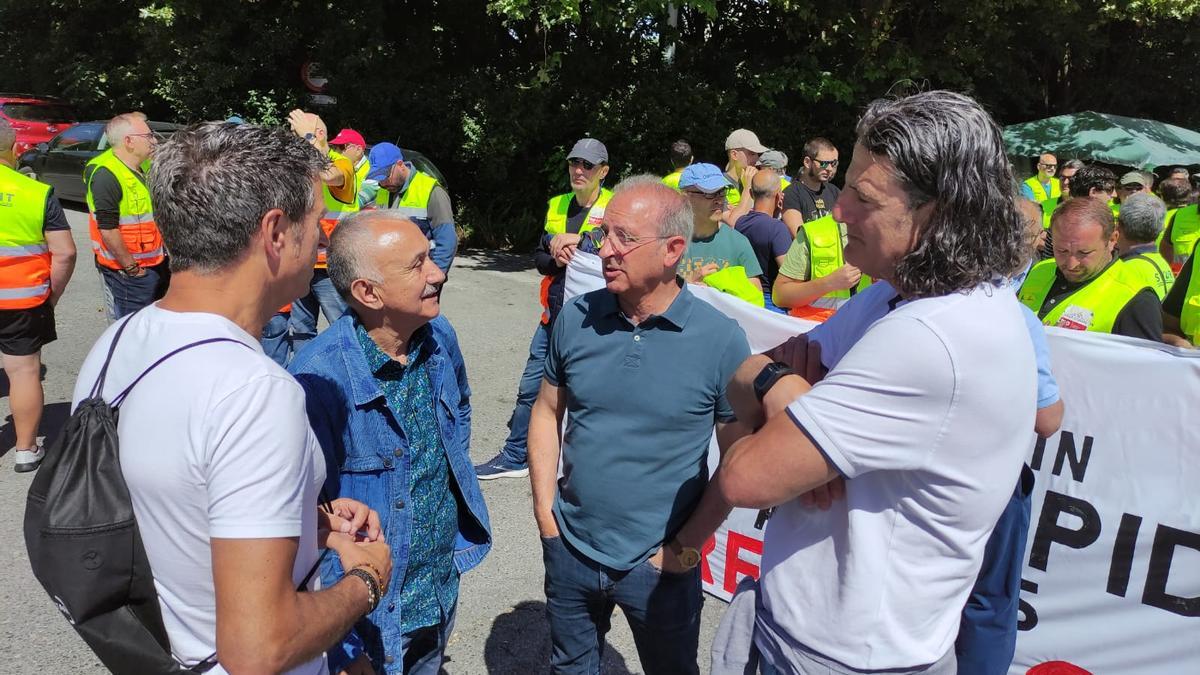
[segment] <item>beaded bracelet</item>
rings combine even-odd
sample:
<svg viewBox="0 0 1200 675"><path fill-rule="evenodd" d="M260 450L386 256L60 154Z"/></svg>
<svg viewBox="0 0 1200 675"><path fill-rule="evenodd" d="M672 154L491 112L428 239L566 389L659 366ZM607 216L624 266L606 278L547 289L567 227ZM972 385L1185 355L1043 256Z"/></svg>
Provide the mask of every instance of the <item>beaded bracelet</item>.
<svg viewBox="0 0 1200 675"><path fill-rule="evenodd" d="M374 611L378 605L381 599L381 590L378 582L372 574L366 570L360 567L356 567L346 572L346 576L354 576L362 579L367 586L368 591L369 607L367 613Z"/></svg>
<svg viewBox="0 0 1200 675"><path fill-rule="evenodd" d="M388 585L388 579L384 578L379 569L374 565L368 562L364 562L355 565L355 568L365 568L375 575L375 577L379 584L381 589L381 593L386 593Z"/></svg>

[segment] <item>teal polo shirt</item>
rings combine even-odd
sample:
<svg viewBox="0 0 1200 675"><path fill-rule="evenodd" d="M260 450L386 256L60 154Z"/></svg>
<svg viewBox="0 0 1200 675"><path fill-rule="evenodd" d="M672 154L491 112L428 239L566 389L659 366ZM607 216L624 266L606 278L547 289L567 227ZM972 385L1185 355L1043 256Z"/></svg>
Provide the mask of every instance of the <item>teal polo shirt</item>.
<svg viewBox="0 0 1200 675"><path fill-rule="evenodd" d="M707 454L715 423L735 420L726 396L726 385L750 352L742 327L705 302L697 300L681 281L681 291L666 311L635 326L622 314L615 296L604 288L578 297L565 304L554 325L543 372L547 382L561 388L568 416L562 447L563 472L554 508L559 527L567 543L591 560L616 570L629 570L644 561L677 533L696 507L708 481Z"/></svg>

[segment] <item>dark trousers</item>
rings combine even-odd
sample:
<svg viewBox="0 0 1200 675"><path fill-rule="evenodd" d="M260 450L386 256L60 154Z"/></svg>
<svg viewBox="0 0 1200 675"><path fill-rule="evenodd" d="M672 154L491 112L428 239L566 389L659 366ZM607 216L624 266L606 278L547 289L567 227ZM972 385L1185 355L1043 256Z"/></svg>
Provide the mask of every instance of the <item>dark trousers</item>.
<svg viewBox="0 0 1200 675"><path fill-rule="evenodd" d="M140 277L132 277L124 273L97 265L103 282L105 309L110 321L115 321L144 307L163 297L167 289L170 277L167 262L154 267L144 268L146 273Z"/></svg>
<svg viewBox="0 0 1200 675"><path fill-rule="evenodd" d="M699 566L684 574L663 573L646 561L627 571L615 570L592 561L573 549L560 537L541 539L545 569L545 590L552 645L551 668L553 673L595 675L599 673L605 635L611 627L610 620L614 607L619 605L628 620L643 669L647 675L685 675L698 673L697 657L702 599Z"/></svg>
<svg viewBox="0 0 1200 675"><path fill-rule="evenodd" d="M1005 675L1015 655L1020 583L1031 509L1031 494L1034 484L1034 474L1027 465L1022 467L1018 484L988 541L981 570L963 611L959 634L955 646L959 673L975 675Z"/></svg>

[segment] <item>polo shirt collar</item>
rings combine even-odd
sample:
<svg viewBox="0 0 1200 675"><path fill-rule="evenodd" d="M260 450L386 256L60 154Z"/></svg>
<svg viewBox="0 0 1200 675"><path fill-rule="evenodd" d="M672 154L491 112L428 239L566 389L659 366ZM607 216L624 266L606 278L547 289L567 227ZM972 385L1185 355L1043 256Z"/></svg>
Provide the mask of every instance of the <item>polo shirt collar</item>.
<svg viewBox="0 0 1200 675"><path fill-rule="evenodd" d="M642 324L650 324L660 321L667 323L679 330L683 329L692 313L695 297L688 289L682 278L677 276L675 280L681 290L663 314L651 315ZM604 316L620 315L625 318L618 302L616 295L606 290L598 296L598 308Z"/></svg>

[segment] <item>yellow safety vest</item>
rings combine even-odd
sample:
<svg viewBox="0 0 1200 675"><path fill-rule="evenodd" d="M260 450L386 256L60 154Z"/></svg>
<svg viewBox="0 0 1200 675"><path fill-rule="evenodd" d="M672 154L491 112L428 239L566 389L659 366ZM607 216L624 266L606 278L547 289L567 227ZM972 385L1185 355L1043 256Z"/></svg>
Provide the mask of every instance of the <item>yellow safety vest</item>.
<svg viewBox="0 0 1200 675"><path fill-rule="evenodd" d="M1036 202L1040 204L1043 214L1043 227L1049 229L1051 215L1059 203L1061 196L1061 180L1052 176L1050 180L1051 192L1047 195L1043 184L1038 181L1036 175L1027 179L1024 183L1031 188Z"/></svg>
<svg viewBox="0 0 1200 675"><path fill-rule="evenodd" d="M1171 235L1171 240L1174 251L1174 258L1172 262L1178 267L1183 265L1196 247L1196 243L1200 238L1200 207L1196 203L1179 208L1175 212Z"/></svg>
<svg viewBox="0 0 1200 675"><path fill-rule="evenodd" d="M562 234L566 232L568 210L574 197L574 193L566 193L549 199L543 230L550 235ZM612 196L612 191L602 187L599 194L588 210L579 231L580 234L602 225L606 206ZM549 323L549 290L556 275L547 275L542 278L539 290L539 300L543 310L540 321L544 324Z"/></svg>
<svg viewBox="0 0 1200 675"><path fill-rule="evenodd" d="M780 179L781 182L780 189L781 192L787 189L790 185L792 181L786 178L781 176Z"/></svg>
<svg viewBox="0 0 1200 675"><path fill-rule="evenodd" d="M362 185L370 171L371 166L369 160L365 155L361 160L361 164L355 169L356 179L356 192L361 189Z"/></svg>
<svg viewBox="0 0 1200 675"><path fill-rule="evenodd" d="M1116 260L1101 274L1062 300L1041 318L1043 324L1076 330L1110 333L1118 316L1128 303L1146 284L1139 285L1125 273L1122 261ZM1054 259L1046 259L1034 265L1018 292L1018 299L1039 316L1056 278L1057 267Z"/></svg>
<svg viewBox="0 0 1200 675"><path fill-rule="evenodd" d="M45 207L50 187L27 177L5 166L0 164L0 310L30 309L42 305L51 294L50 278L51 258L44 234Z"/></svg>
<svg viewBox="0 0 1200 675"><path fill-rule="evenodd" d="M828 276L845 264L839 226L830 213L819 218L804 223L801 228L808 244L809 251L810 281ZM835 309L852 296L848 288L828 293L812 302L811 306L831 309ZM867 288L873 282L868 276L862 275L855 291L859 292Z"/></svg>
<svg viewBox="0 0 1200 675"><path fill-rule="evenodd" d="M1124 271L1136 285L1144 285L1152 287L1161 302L1176 279L1165 259L1157 252L1136 254L1122 259L1124 266Z"/></svg>
<svg viewBox="0 0 1200 675"><path fill-rule="evenodd" d="M425 221L425 225L429 226L428 205L432 191L438 185L438 181L430 175L416 170L408 184L407 188L397 204L391 210L401 212L404 216L417 221Z"/></svg>
<svg viewBox="0 0 1200 675"><path fill-rule="evenodd" d="M663 177L662 182L672 188L678 191L679 189L679 181L682 173L682 169L674 171Z"/></svg>
<svg viewBox="0 0 1200 675"><path fill-rule="evenodd" d="M138 265L144 267L153 267L165 261L165 251L162 238L154 217L150 193L144 182L109 149L89 161L85 167L86 200L89 210L89 230L93 250L98 264L117 271L122 268L103 242L95 215L95 207L90 180L98 168L107 168L121 185L122 195L119 205L119 231L126 248Z"/></svg>
<svg viewBox="0 0 1200 675"><path fill-rule="evenodd" d="M322 193L324 205L324 212L320 220L321 231L318 246L316 268L327 268L327 249L330 239L340 220L360 210L357 198L357 178L355 178L356 185L352 186L352 197L349 203L343 202L334 197L327 184L322 183ZM344 160L348 162L348 158L330 149L328 153L330 161Z"/></svg>
<svg viewBox="0 0 1200 675"><path fill-rule="evenodd" d="M1196 263L1197 256L1193 255L1192 259L1189 283L1183 301L1180 318L1180 323L1183 334L1195 345L1200 345L1200 264Z"/></svg>

